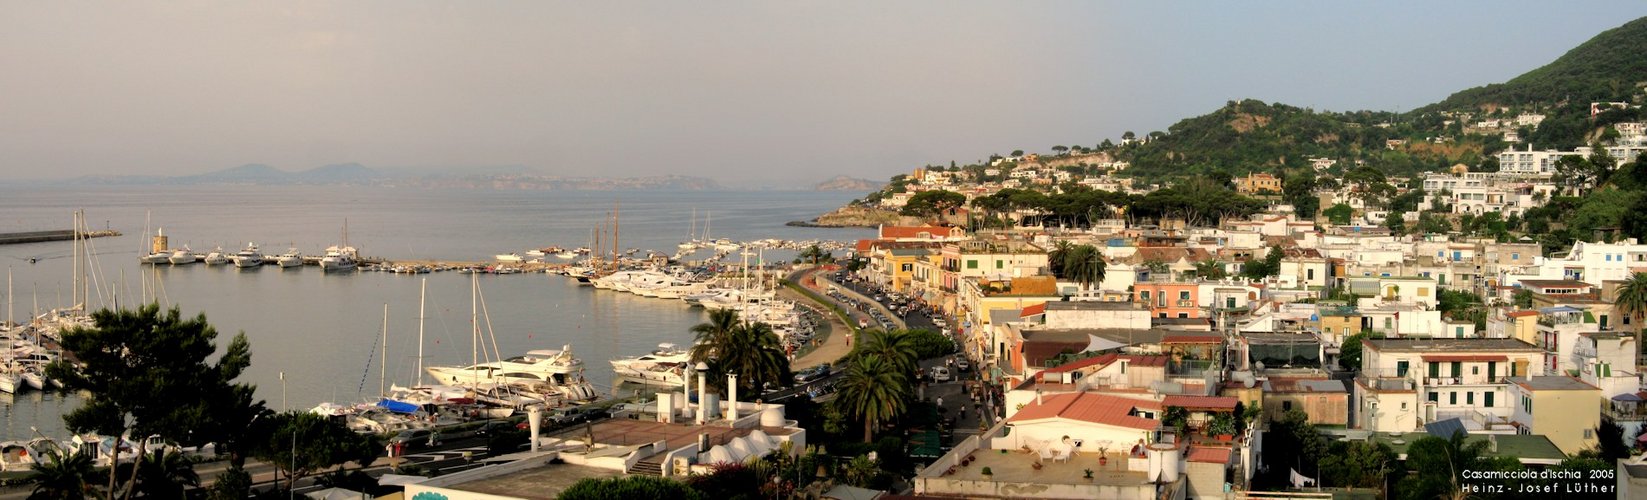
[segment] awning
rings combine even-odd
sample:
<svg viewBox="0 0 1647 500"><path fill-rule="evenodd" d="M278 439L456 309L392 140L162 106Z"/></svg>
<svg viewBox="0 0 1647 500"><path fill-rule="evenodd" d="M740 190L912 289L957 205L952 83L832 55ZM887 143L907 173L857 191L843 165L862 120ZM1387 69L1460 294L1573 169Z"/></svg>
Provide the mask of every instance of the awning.
<svg viewBox="0 0 1647 500"><path fill-rule="evenodd" d="M1640 402L1644 400L1635 394L1627 393L1618 395L1612 397L1610 400L1622 402ZM1647 434L1643 435L1647 437Z"/></svg>
<svg viewBox="0 0 1647 500"><path fill-rule="evenodd" d="M1089 338L1089 344L1082 352L1095 352L1125 347L1125 344L1120 343L1091 334L1088 334Z"/></svg>

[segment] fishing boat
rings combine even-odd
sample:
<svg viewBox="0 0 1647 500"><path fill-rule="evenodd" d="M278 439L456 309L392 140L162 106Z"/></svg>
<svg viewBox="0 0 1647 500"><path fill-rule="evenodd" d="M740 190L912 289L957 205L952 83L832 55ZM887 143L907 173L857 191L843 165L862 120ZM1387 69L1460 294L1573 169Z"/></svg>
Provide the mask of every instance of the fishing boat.
<svg viewBox="0 0 1647 500"><path fill-rule="evenodd" d="M246 268L261 267L264 262L264 256L254 242L249 242L247 247L236 254L232 259L236 267L241 268Z"/></svg>
<svg viewBox="0 0 1647 500"><path fill-rule="evenodd" d="M650 354L636 357L617 359L610 362L617 379L650 386L679 387L685 384L687 373L686 367L690 365L690 355L688 350L681 349L670 343L662 343Z"/></svg>

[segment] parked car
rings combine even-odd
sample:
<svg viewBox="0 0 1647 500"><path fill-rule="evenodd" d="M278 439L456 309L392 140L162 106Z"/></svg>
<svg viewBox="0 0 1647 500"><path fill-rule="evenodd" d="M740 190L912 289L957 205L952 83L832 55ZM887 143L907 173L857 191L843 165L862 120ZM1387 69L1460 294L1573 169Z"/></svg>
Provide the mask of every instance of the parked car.
<svg viewBox="0 0 1647 500"><path fill-rule="evenodd" d="M830 369L828 365L822 365L810 368L795 372L794 379L797 384L804 384L827 377L830 373Z"/></svg>
<svg viewBox="0 0 1647 500"><path fill-rule="evenodd" d="M968 372L971 368L970 361L963 357L957 357L955 364L956 369L961 372Z"/></svg>
<svg viewBox="0 0 1647 500"><path fill-rule="evenodd" d="M507 432L518 427L515 423L504 420L495 420L487 422L475 430L476 435L487 436Z"/></svg>
<svg viewBox="0 0 1647 500"><path fill-rule="evenodd" d="M413 449L417 448L438 446L440 443L440 437L438 432L430 429L409 429L401 432L395 436L390 440L390 444L402 446L406 449Z"/></svg>
<svg viewBox="0 0 1647 500"><path fill-rule="evenodd" d="M948 382L952 380L952 376L948 368L940 366L938 367L933 367L931 371L931 377L934 382Z"/></svg>
<svg viewBox="0 0 1647 500"><path fill-rule="evenodd" d="M576 407L558 410L549 416L547 421L557 425L570 425L589 421L596 420L610 416L609 412L603 409L588 409L581 407Z"/></svg>

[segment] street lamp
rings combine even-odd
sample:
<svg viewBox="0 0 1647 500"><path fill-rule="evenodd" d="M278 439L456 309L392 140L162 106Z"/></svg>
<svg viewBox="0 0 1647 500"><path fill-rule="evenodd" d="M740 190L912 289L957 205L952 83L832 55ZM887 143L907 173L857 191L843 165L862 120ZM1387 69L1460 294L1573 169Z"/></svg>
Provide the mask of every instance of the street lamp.
<svg viewBox="0 0 1647 500"><path fill-rule="evenodd" d="M286 379L282 370L279 374L279 378L282 388L282 412L289 411L287 396Z"/></svg>

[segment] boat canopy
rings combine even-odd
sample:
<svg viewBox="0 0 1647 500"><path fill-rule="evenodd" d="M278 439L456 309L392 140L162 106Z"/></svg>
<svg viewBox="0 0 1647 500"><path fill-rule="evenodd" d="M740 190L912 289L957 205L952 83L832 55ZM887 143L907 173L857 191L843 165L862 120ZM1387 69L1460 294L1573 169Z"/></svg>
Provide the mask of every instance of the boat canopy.
<svg viewBox="0 0 1647 500"><path fill-rule="evenodd" d="M414 413L420 409L420 405L392 400L384 398L377 405L396 413Z"/></svg>

